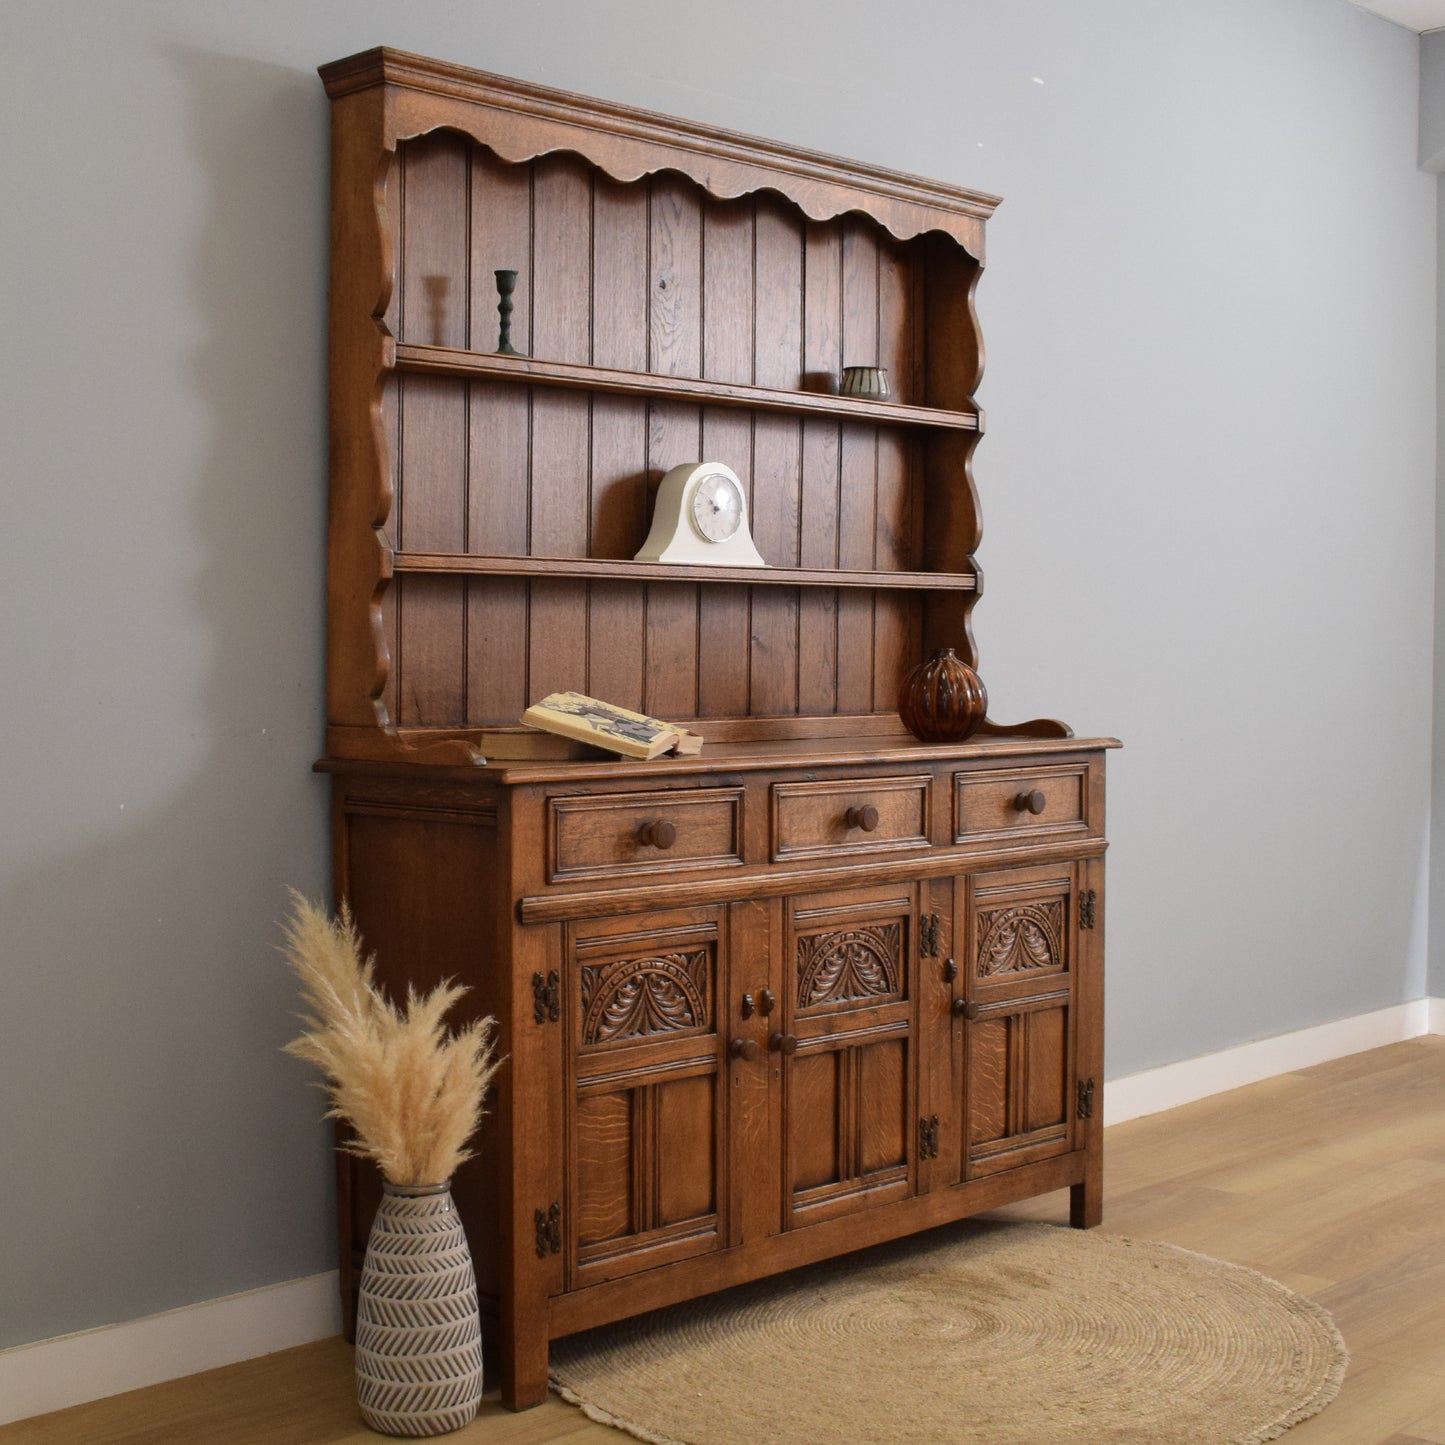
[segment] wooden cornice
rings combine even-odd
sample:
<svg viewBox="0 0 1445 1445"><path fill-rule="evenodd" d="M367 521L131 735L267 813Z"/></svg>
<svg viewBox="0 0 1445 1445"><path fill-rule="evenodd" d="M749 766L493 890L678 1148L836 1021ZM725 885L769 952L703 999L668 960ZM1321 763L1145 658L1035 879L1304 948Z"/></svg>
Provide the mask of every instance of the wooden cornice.
<svg viewBox="0 0 1445 1445"><path fill-rule="evenodd" d="M814 220L827 220L861 207L900 241L934 230L948 234L981 262L983 258L983 225L1001 200L988 194L623 105L579 95L382 47L325 65L319 71L331 100L382 85L395 95L390 143L439 128L457 129L514 164L560 149L577 153L618 181L631 182L658 170L679 170L720 200L762 189L777 190Z"/></svg>

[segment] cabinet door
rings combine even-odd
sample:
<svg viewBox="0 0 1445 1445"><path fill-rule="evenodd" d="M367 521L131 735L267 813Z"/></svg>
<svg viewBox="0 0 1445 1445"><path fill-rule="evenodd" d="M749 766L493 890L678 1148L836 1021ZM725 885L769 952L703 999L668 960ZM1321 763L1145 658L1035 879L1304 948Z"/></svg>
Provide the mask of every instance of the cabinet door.
<svg viewBox="0 0 1445 1445"><path fill-rule="evenodd" d="M785 901L782 1010L769 1041L780 1066L783 1145L783 1225L788 1229L901 1198L912 1191L916 1099L913 978L916 972L916 888L908 886L804 896Z"/></svg>
<svg viewBox="0 0 1445 1445"><path fill-rule="evenodd" d="M568 1288L575 1288L728 1246L729 1112L725 1053L720 1024L728 991L728 915L725 909L704 909L575 924L568 931L566 984L569 1012L566 1222Z"/></svg>
<svg viewBox="0 0 1445 1445"><path fill-rule="evenodd" d="M964 1178L975 1178L1070 1151L1075 1147L1076 1096L1077 912L1076 864L975 875L958 883L968 896L966 908L955 908L955 918L966 917L963 964L957 981L965 1007L960 1019L963 1140L960 1154Z"/></svg>

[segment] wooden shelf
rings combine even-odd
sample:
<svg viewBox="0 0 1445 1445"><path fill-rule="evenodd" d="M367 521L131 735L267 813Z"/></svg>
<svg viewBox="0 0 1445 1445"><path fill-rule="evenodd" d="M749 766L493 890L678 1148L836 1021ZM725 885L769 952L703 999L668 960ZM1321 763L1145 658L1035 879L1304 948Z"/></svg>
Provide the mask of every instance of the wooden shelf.
<svg viewBox="0 0 1445 1445"><path fill-rule="evenodd" d="M832 569L764 568L661 563L589 558L554 558L398 551L392 554L391 570L394 574L415 573L659 582L709 582L791 587L859 588L893 590L971 591L977 589L976 573L867 571Z"/></svg>
<svg viewBox="0 0 1445 1445"><path fill-rule="evenodd" d="M698 402L702 405L773 411L884 425L976 432L981 430L980 414L807 392L772 389L686 377L617 370L437 346L396 343L393 362L398 372L500 380L614 394Z"/></svg>

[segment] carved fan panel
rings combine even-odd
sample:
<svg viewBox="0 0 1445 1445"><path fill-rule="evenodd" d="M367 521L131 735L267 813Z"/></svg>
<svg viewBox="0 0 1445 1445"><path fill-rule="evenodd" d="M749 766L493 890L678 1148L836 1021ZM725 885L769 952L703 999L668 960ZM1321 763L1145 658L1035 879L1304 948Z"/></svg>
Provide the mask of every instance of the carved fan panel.
<svg viewBox="0 0 1445 1445"><path fill-rule="evenodd" d="M1064 903L1061 898L1044 902L1033 902L979 915L978 977L983 978L1065 967L1063 936Z"/></svg>
<svg viewBox="0 0 1445 1445"><path fill-rule="evenodd" d="M582 1044L590 1046L704 1029L711 1025L710 988L712 957L710 948L590 964L581 969Z"/></svg>
<svg viewBox="0 0 1445 1445"><path fill-rule="evenodd" d="M804 1010L861 1000L873 1000L899 996L902 991L902 923L894 923L853 927L799 938L797 944L797 1008Z"/></svg>

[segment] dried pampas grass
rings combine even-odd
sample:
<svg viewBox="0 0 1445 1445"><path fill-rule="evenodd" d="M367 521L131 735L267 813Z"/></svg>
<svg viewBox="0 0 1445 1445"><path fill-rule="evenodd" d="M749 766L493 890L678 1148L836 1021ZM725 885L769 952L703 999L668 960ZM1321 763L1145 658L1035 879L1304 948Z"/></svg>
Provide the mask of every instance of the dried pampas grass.
<svg viewBox="0 0 1445 1445"><path fill-rule="evenodd" d="M360 938L345 903L335 921L319 906L293 892L293 912L286 924L283 953L301 982L303 1001L313 1012L302 1020L306 1030L284 1050L322 1070L332 1105L327 1116L346 1121L357 1136L342 1147L376 1162L387 1179L399 1185L436 1184L449 1180L460 1163L473 1156L466 1146L482 1116L485 1097L499 1062L494 1058L494 1019L477 1019L454 1034L447 1031L443 1016L467 990L448 981L422 996L409 987L405 1007L397 1008L380 991L375 980L375 958L362 959Z"/></svg>

